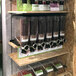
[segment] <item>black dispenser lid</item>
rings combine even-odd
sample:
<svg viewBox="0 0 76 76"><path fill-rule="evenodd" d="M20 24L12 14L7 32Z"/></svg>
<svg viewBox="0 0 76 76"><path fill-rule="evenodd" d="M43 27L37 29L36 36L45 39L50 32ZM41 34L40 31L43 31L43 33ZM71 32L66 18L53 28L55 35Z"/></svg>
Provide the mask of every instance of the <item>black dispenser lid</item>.
<svg viewBox="0 0 76 76"><path fill-rule="evenodd" d="M42 4L42 0L38 0L38 4Z"/></svg>
<svg viewBox="0 0 76 76"><path fill-rule="evenodd" d="M46 4L50 4L50 0L46 0Z"/></svg>
<svg viewBox="0 0 76 76"><path fill-rule="evenodd" d="M22 3L27 3L27 0L22 0Z"/></svg>
<svg viewBox="0 0 76 76"><path fill-rule="evenodd" d="M53 3L58 3L58 1L57 0L53 0Z"/></svg>
<svg viewBox="0 0 76 76"><path fill-rule="evenodd" d="M35 4L35 0L30 0L30 4Z"/></svg>
<svg viewBox="0 0 76 76"><path fill-rule="evenodd" d="M60 0L59 3L60 5L64 5L64 0Z"/></svg>

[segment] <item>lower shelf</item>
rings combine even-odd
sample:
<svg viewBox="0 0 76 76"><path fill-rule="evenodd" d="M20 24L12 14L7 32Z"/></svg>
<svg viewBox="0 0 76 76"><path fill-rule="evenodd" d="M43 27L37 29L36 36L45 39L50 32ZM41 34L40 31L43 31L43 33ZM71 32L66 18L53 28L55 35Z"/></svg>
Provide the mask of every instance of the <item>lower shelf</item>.
<svg viewBox="0 0 76 76"><path fill-rule="evenodd" d="M58 75L55 76L74 76L69 72L65 72L63 73L62 73ZM10 75L13 76L18 76L18 74L13 74L15 75ZM50 75L47 75L50 76L51 75L52 76L54 75L51 73L50 74ZM21 76L20 74L19 76Z"/></svg>
<svg viewBox="0 0 76 76"><path fill-rule="evenodd" d="M20 66L22 66L26 65L40 61L44 60L58 56L63 55L69 53L66 51L61 50L57 50L55 51L49 52L41 54L36 55L23 58L19 59L17 56L17 52L9 54L10 58L17 64Z"/></svg>

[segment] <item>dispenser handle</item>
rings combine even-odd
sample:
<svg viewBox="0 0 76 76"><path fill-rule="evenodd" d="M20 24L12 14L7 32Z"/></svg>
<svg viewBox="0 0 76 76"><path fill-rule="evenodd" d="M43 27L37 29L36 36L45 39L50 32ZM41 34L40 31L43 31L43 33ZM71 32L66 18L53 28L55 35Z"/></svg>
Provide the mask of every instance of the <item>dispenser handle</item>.
<svg viewBox="0 0 76 76"><path fill-rule="evenodd" d="M31 66L30 63L28 66L31 68L35 75L36 76L36 74L34 70Z"/></svg>

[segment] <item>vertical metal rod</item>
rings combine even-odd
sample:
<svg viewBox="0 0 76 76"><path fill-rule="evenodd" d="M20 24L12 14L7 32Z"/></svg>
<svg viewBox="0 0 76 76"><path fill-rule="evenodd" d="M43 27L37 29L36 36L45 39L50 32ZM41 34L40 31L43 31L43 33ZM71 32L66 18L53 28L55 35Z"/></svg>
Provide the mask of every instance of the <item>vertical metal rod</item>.
<svg viewBox="0 0 76 76"><path fill-rule="evenodd" d="M54 17L52 15L52 40L54 39L54 35L53 37L54 33Z"/></svg>

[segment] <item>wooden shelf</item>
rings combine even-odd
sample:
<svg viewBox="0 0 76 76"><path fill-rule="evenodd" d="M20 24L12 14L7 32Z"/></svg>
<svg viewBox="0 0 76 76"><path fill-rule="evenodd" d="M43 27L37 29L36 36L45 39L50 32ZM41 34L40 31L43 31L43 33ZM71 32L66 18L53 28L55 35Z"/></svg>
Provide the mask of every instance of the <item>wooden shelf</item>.
<svg viewBox="0 0 76 76"><path fill-rule="evenodd" d="M19 47L15 44L11 42L8 42L8 44L14 48L18 48Z"/></svg>
<svg viewBox="0 0 76 76"><path fill-rule="evenodd" d="M35 14L40 13L38 14L42 13L46 14L47 13L60 13L58 14L62 13L65 14L69 12L67 11L8 11L8 13L13 14Z"/></svg>
<svg viewBox="0 0 76 76"><path fill-rule="evenodd" d="M62 55L67 54L69 52L62 50L56 50L58 51L54 51L41 54L36 55L23 58L19 59L18 60L17 53L18 52L12 53L9 55L12 60L17 64L20 66L28 65L29 64L37 62L43 60L50 58L51 58Z"/></svg>

